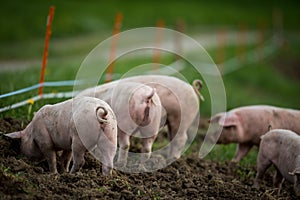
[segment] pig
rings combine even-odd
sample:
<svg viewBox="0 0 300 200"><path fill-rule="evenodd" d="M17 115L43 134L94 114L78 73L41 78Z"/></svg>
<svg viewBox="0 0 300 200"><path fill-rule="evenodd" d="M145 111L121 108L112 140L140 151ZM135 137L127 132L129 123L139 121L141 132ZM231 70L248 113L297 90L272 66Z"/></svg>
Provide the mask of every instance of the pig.
<svg viewBox="0 0 300 200"><path fill-rule="evenodd" d="M73 164L70 173L78 171L84 164L84 155L87 150L95 152L102 163L102 174L107 175L112 174L113 163L113 159L116 153L117 145L117 121L114 113L108 104L100 99L89 97L71 99L52 105L45 105L34 115L33 119L24 130L12 133L4 134L11 138L21 138L21 152L31 158L39 159L46 158L48 163L50 172L57 173L57 166L56 153L62 150L62 163L64 172L68 172L71 159L73 156Z"/></svg>
<svg viewBox="0 0 300 200"><path fill-rule="evenodd" d="M216 125L218 129L215 133L211 133L211 139L215 141L219 144L238 143L235 155L232 161L239 162L242 158L246 156L250 149L254 146L259 146L260 142L260 136L267 132L270 125L274 129L280 128L283 129L288 129L300 134L300 125L299 121L300 117L300 110L289 109L265 105L254 105L252 106L247 106L236 108L225 113L219 113L212 117L209 121L212 125ZM216 137L216 133L221 130L219 128L223 128L219 138Z"/></svg>
<svg viewBox="0 0 300 200"><path fill-rule="evenodd" d="M129 149L130 147L130 137L140 131L142 144L142 157L140 161L141 168L144 164L149 158L150 158L153 144L159 131L161 115L161 103L155 89L143 84L132 82L123 82L115 81L98 86L94 88L88 88L77 95L80 96L92 96L104 100L111 106L117 117L118 129L118 142L120 149L117 160L116 166L120 168L126 167Z"/></svg>
<svg viewBox="0 0 300 200"><path fill-rule="evenodd" d="M198 115L199 111L199 104L198 95L202 101L205 98L201 95L200 90L202 87L202 81L197 79L193 81L192 86L176 77L160 75L140 75L138 76L134 76L111 82L108 84L115 85L118 83L135 82L145 84L153 88L155 88L160 100L162 107L163 107L161 115L161 126L167 125L168 129L168 137L171 142L170 148L167 156L168 160L172 161L178 159L181 155L185 145L188 138L188 129L191 125ZM96 91L105 90L105 86L101 85L91 89Z"/></svg>
<svg viewBox="0 0 300 200"><path fill-rule="evenodd" d="M284 179L294 184L294 189L297 196L300 196L300 136L294 132L289 130L283 129L274 129L261 136L261 142L257 160L257 174L254 183L254 187L259 188L259 186L266 170L273 164L276 170L276 172L273 178L273 182L275 187L279 187L280 192L281 184Z"/></svg>
<svg viewBox="0 0 300 200"><path fill-rule="evenodd" d="M199 115L199 109L200 105L199 103L198 96L201 100L205 100L204 99L200 92L202 85L202 81L197 79L193 81L192 85L178 78L170 76L160 75L142 75L138 76L135 76L122 79L122 81L132 81L142 83L150 86L156 89L158 95L165 112L166 120L162 119L162 125L166 125L168 129L168 137L171 142L169 151L167 156L167 160L173 161L181 157L187 141L189 137L188 130L194 121L198 119Z"/></svg>

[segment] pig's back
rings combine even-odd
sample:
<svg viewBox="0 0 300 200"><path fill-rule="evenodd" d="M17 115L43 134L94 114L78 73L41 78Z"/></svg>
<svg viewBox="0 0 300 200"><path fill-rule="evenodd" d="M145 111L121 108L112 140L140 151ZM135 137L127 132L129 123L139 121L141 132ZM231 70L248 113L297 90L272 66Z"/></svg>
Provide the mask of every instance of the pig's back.
<svg viewBox="0 0 300 200"><path fill-rule="evenodd" d="M142 83L150 86L156 88L162 104L167 111L171 112L176 109L180 106L182 110L186 111L188 113L193 113L198 110L199 102L198 97L194 91L193 87L188 83L178 78L170 76L158 75L141 75L139 76L129 77L121 80L126 81L130 81ZM173 100L176 99L176 102ZM181 103L178 101L182 101Z"/></svg>
<svg viewBox="0 0 300 200"><path fill-rule="evenodd" d="M273 106L265 105L256 105L252 106L247 106L238 108L231 110L240 114L245 121L245 126L251 126L255 125L257 130L264 132L260 134L265 134L268 130L269 126L271 126L271 129L284 129L291 130L295 132L300 135L300 111L296 110L277 107ZM247 129L250 128L251 127L247 127Z"/></svg>

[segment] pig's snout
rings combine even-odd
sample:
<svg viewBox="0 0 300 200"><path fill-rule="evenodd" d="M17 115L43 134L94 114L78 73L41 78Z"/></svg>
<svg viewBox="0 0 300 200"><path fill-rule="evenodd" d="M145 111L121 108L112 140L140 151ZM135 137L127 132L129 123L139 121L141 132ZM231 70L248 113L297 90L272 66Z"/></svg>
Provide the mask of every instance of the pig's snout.
<svg viewBox="0 0 300 200"><path fill-rule="evenodd" d="M108 112L104 107L100 106L98 108L97 106L96 112L96 116L99 122L99 123L104 124L109 124L109 122L106 117L108 113Z"/></svg>

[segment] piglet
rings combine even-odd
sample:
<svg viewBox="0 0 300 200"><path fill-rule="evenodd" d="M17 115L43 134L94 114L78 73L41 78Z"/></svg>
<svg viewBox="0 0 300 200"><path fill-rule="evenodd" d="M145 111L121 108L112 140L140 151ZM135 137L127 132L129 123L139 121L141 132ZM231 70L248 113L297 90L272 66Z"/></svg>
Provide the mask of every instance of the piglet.
<svg viewBox="0 0 300 200"><path fill-rule="evenodd" d="M115 115L109 105L102 100L90 97L80 97L52 105L45 105L36 113L33 119L24 130L12 133L4 134L11 138L21 138L21 152L31 158L39 159L46 158L51 173L57 173L57 166L56 155L57 151L63 151L62 158L63 171L68 172L70 161L73 156L73 164L70 173L78 171L83 165L85 152L88 150L94 154L102 163L102 173L105 175L111 174L113 166L113 159L116 153L117 145L117 124Z"/></svg>
<svg viewBox="0 0 300 200"><path fill-rule="evenodd" d="M283 129L288 129L300 134L300 125L299 121L300 117L300 111L296 110L264 105L258 105L254 106L250 106L240 107L232 110L225 113L219 113L212 117L209 121L213 126L217 126L217 131L214 133L208 133L212 135L211 139L215 141L216 139L218 144L238 143L237 149L234 157L233 161L237 162L241 160L249 151L254 145L259 147L260 140L260 136L267 132L269 128L276 129L278 128ZM219 138L217 136L220 131L221 131Z"/></svg>
<svg viewBox="0 0 300 200"><path fill-rule="evenodd" d="M261 181L266 170L273 164L276 170L276 174L274 176L273 182L275 186L280 188L282 183L284 179L294 184L294 189L297 196L300 196L300 136L293 132L289 130L281 129L275 129L268 132L260 138L262 138L257 160L257 173L254 184L254 187L258 188Z"/></svg>

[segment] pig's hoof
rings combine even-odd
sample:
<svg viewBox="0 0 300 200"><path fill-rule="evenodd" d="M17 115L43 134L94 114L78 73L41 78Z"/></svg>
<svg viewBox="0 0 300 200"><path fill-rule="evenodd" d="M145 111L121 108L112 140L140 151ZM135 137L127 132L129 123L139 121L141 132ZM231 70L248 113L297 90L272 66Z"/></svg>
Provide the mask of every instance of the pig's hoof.
<svg viewBox="0 0 300 200"><path fill-rule="evenodd" d="M104 176L111 176L112 174L112 169L105 169L107 170L102 170L103 177Z"/></svg>
<svg viewBox="0 0 300 200"><path fill-rule="evenodd" d="M125 168L126 167L126 163L124 162L117 162L114 164L115 168L120 169Z"/></svg>

